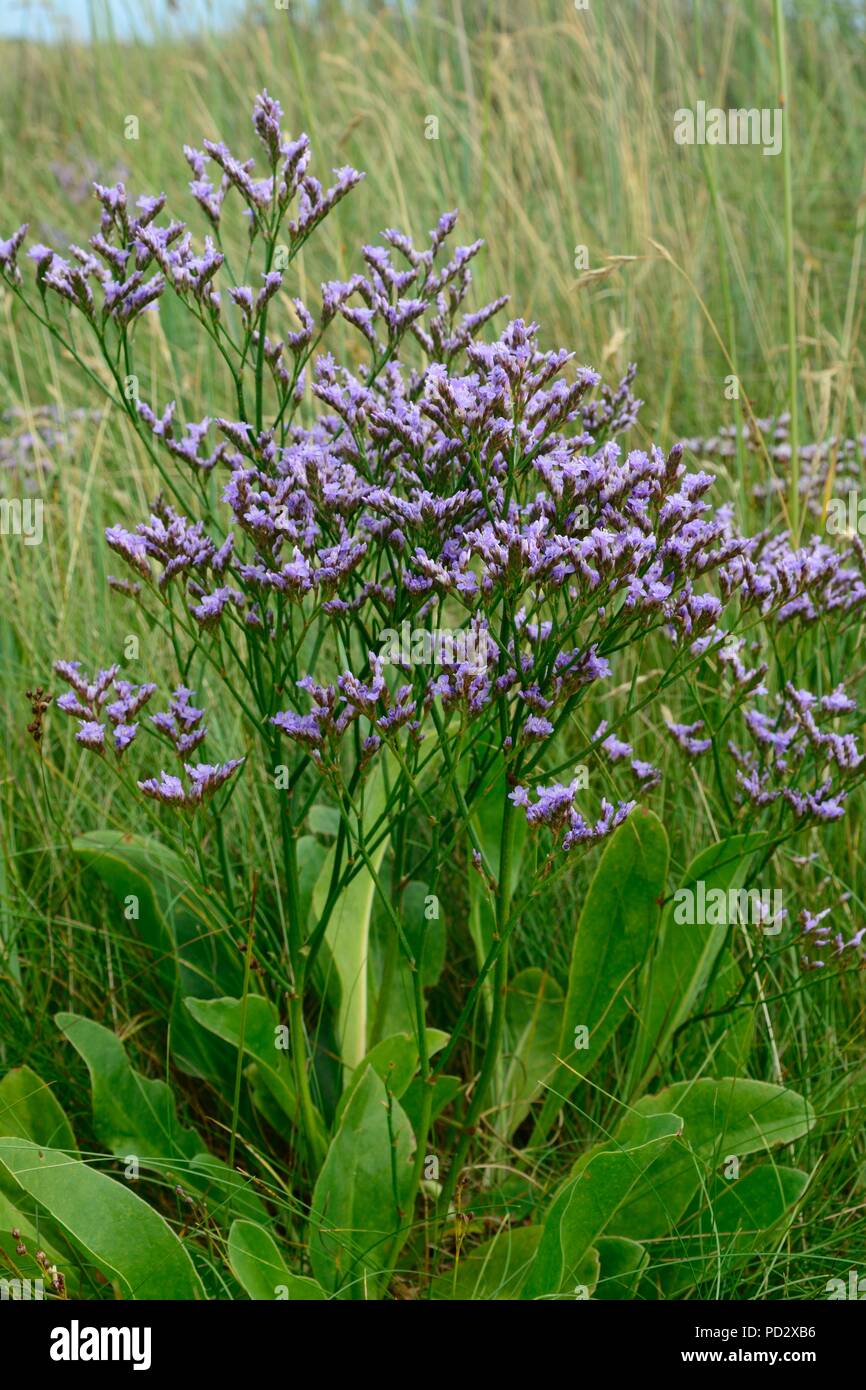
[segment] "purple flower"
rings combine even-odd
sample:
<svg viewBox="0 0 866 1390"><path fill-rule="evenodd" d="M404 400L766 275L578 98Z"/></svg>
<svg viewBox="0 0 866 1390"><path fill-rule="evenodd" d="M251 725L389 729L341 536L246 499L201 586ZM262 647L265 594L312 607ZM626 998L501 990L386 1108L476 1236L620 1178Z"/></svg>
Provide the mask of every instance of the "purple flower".
<svg viewBox="0 0 866 1390"><path fill-rule="evenodd" d="M186 803L186 792L180 778L176 775L171 775L162 770L159 779L154 778L138 781L137 785L144 794L165 804L175 804L182 805Z"/></svg>
<svg viewBox="0 0 866 1390"><path fill-rule="evenodd" d="M689 724L682 724L666 721L666 727L679 746L689 757L694 759L710 749L712 745L712 739L694 737L704 726L703 720L699 720Z"/></svg>
<svg viewBox="0 0 866 1390"><path fill-rule="evenodd" d="M212 765L208 764L193 765L185 764L185 768L191 784L189 799L195 802L201 801L210 796L222 786L245 761L241 758L230 760L223 764Z"/></svg>
<svg viewBox="0 0 866 1390"><path fill-rule="evenodd" d="M99 753L104 750L106 728L104 724L91 720L81 721L80 729L76 735L76 740L84 746Z"/></svg>
<svg viewBox="0 0 866 1390"><path fill-rule="evenodd" d="M129 746L137 735L139 726L136 722L132 724L118 724L114 730L114 737L115 749L118 755L122 754Z"/></svg>
<svg viewBox="0 0 866 1390"><path fill-rule="evenodd" d="M145 779L136 783L143 794L164 804L179 806L192 811L205 800L214 794L234 773L243 763L245 759L241 758L222 764L183 765L190 783L187 788L179 776L167 773L163 770L158 778Z"/></svg>
<svg viewBox="0 0 866 1390"><path fill-rule="evenodd" d="M21 276L17 264L17 255L28 229L28 224L24 223L8 240L0 240L0 271L14 283L20 283Z"/></svg>
<svg viewBox="0 0 866 1390"><path fill-rule="evenodd" d="M635 759L630 764L632 772L645 790L650 790L659 785L662 779L661 771L648 762Z"/></svg>
<svg viewBox="0 0 866 1390"><path fill-rule="evenodd" d="M550 736L554 731L554 726L550 721L540 716L532 715L525 722L523 726L523 735L526 740L544 739Z"/></svg>
<svg viewBox="0 0 866 1390"><path fill-rule="evenodd" d="M175 691L170 702L169 709L150 716L151 723L162 733L166 734L173 744L178 757L184 758L202 743L207 735L207 729L203 722L204 710L196 707L191 702L195 692L181 685Z"/></svg>
<svg viewBox="0 0 866 1390"><path fill-rule="evenodd" d="M561 843L565 852L578 843L596 841L604 838L619 826L635 806L635 802L621 802L616 810L607 800L602 800L600 815L594 825L587 823L574 804L579 785L579 778L566 786L558 782L549 786L540 785L536 787L537 800L532 803L524 786L518 786L508 796L515 805L524 809L527 821L532 826L547 825L555 834L567 827Z"/></svg>

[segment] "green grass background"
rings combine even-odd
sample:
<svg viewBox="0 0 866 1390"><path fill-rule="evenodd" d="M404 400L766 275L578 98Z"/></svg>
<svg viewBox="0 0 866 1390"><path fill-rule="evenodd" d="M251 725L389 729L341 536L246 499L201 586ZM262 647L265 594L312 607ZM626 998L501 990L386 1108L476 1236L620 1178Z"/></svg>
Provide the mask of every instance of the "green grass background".
<svg viewBox="0 0 866 1390"><path fill-rule="evenodd" d="M711 434L737 418L723 388L733 363L756 415L786 409L788 356L782 161L753 148L681 148L673 142L673 112L682 106L775 107L779 98L771 0L697 4L678 0L592 0L585 11L564 0L426 0L412 4L292 3L288 12L254 5L237 29L181 40L120 45L107 35L87 47L0 42L2 236L27 219L32 239L83 243L98 221L86 179L125 177L133 193L166 191L170 209L205 231L187 193L181 145L209 136L250 153L252 96L264 85L282 101L289 130L310 132L319 176L348 161L368 174L298 263L298 293L316 304L319 280L360 268L360 246L391 225L421 236L445 208L460 207L462 240L483 236L488 246L475 263L476 304L507 290L513 314L540 321L545 346L567 345L611 379L637 360L642 440ZM132 679L173 680L171 652L105 588L110 565L101 528L143 516L156 483L142 450L116 410L70 429L68 453L42 452L47 540L37 548L0 540L0 1065L28 1062L50 1081L86 1139L89 1120L82 1070L58 1043L51 1015L63 1007L93 1016L133 1038L136 1057L156 1075L166 1068L158 1007L138 982L134 947L77 870L67 848L72 832L130 820L97 759L77 756L55 717L40 760L28 735L25 687L51 683L55 657L116 660L130 631L142 642ZM794 240L794 294L801 439L864 433L862 240L866 210L866 14L862 5L796 0L787 13ZM733 1284L722 1267L697 1297L821 1297L826 1279L866 1265L866 1174L863 973L801 985L793 948L761 968L765 996L744 1073L785 1080L809 1096L823 1120L796 1158L815 1175L791 1232ZM37 407L98 410L102 400L7 296L0 299L0 411L18 412L3 430L31 429ZM780 858L779 881L793 910L847 893L845 929L859 924L865 895L860 796L828 836L806 835ZM185 416L232 413L228 387L183 319L149 314L137 341L155 404L177 396ZM668 825L675 873L717 832L715 791L676 763L650 802ZM515 965L546 964L562 978L591 858L539 910L518 939ZM610 1117L625 1059L612 1054L604 1074L569 1116L553 1172ZM821 624L800 655L808 674L863 686L858 631L842 644ZM235 831L252 856L273 857L267 802L253 775L235 801ZM445 1013L470 953L458 900L440 1004ZM718 487L755 529L769 518L723 468ZM630 731L639 757L667 758L649 720ZM227 708L213 713L220 751L236 751L239 732ZM186 1099L200 1123L213 1113L213 1099L188 1091ZM759 457L748 456L746 485L763 480ZM574 268L578 245L589 251L590 275ZM127 117L137 117L139 139L125 139ZM82 338L82 355L99 371L91 346ZM424 137L434 116L439 139Z"/></svg>

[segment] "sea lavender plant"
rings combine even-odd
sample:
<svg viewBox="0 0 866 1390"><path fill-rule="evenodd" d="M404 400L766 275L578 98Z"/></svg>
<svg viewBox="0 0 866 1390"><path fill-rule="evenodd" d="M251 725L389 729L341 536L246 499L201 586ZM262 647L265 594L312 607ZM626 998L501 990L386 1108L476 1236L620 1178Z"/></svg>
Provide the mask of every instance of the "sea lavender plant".
<svg viewBox="0 0 866 1390"><path fill-rule="evenodd" d="M421 245L393 228L362 250L353 275L323 283L317 304L300 299L293 264L303 245L363 176L346 166L327 187L312 174L310 140L285 134L280 104L263 91L252 112L261 168L214 139L184 150L205 236L168 214L164 194L131 198L123 184L94 184L100 223L84 246L30 248L35 289L25 289L19 267L27 227L0 243L0 270L8 287L124 413L162 482L149 516L113 518L104 540L122 568L108 583L167 636L178 666L166 710L145 714L157 684L132 684L114 664L89 680L76 660L54 668L70 688L54 705L79 722L75 740L86 755L114 751L113 771L211 901L218 934L256 936L263 993L288 1011L290 1070L280 1093L312 1195L313 1226L342 1122L358 1118L364 1081L397 1010L397 981L409 981L408 1021L419 1087L411 1124L387 1091L396 1152L407 1133L396 1222L370 1259L386 1285L412 1224L446 1062L460 1052L480 1001L486 1009L482 1057L457 1110L438 1210L444 1221L486 1108L501 1105L511 938L533 897L602 841L614 842L662 782L662 771L637 746L638 723L676 683L689 695L702 672L728 693L720 719L664 723L686 760L712 755L734 832L763 818L770 850L802 826L839 819L864 763L849 723L857 709L842 687L822 696L769 673L762 635L862 610L866 594L862 551L736 533L730 507L711 505L712 474L689 468L686 448L627 447L640 404L632 394L634 367L610 387L569 351L545 349L537 325L516 317L494 333L506 297L466 309L478 241L450 250L458 214L446 212ZM407 908L407 884L423 883L430 902L454 858L471 863L479 926L477 970L462 1012L434 1063L426 1024L425 927ZM136 342L169 297L207 335L226 388L205 418L184 420L181 403L147 398L148 375ZM227 805L244 779L270 777L280 846L267 889L249 874L241 840L226 835ZM193 662L239 717L223 762L190 762L208 732L187 675ZM468 640L437 662L389 655L388 635L406 624L412 633L456 632ZM326 1025L341 1067L342 1107L335 1116L311 1038ZM73 319L88 329L103 369L94 374L77 353ZM232 264L227 223L239 214L251 269ZM371 943L372 906L386 923L387 947L376 975ZM222 1031L238 1047L231 1153L238 1124L244 1038ZM650 644L665 657L640 684L637 671ZM517 871L528 834L534 865L528 890ZM319 1279L328 1262L314 1241L310 1255ZM572 774L590 758L594 782ZM215 979L214 1004L230 987Z"/></svg>

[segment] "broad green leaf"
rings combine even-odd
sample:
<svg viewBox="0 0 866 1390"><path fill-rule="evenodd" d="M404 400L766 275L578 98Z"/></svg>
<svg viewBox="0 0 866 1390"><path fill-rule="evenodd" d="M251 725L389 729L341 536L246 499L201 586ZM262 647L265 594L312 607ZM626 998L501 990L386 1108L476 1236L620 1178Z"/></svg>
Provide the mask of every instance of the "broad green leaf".
<svg viewBox="0 0 866 1390"><path fill-rule="evenodd" d="M473 806L473 820L485 860L495 880L499 878L503 814L509 791L503 757L499 755L487 776ZM524 816L518 815L514 830L514 842L512 850L512 892L519 881L522 861L527 835L527 824Z"/></svg>
<svg viewBox="0 0 866 1390"><path fill-rule="evenodd" d="M371 1049L353 1073L338 1103L335 1118L335 1127L339 1122L367 1067L372 1067L384 1083L388 1092L396 1099L401 1099L414 1077L419 1065L419 1049L414 1037L404 1033L388 1037ZM448 1035L439 1030L427 1029L428 1058L432 1056L443 1047L448 1040Z"/></svg>
<svg viewBox="0 0 866 1390"><path fill-rule="evenodd" d="M368 971L370 922L375 893L375 881L369 869L363 866L342 891L333 909L325 932L323 956L327 958L324 968L326 986L336 1007L336 1032L340 1055L347 1071L356 1067L366 1054L370 1020ZM364 784L360 836L371 838L375 846L367 853L373 869L378 874L388 841L378 824L385 811L395 760L383 750ZM336 852L335 844L325 858L313 894L313 920L321 917L328 898ZM360 858L354 839L360 827L354 826L352 852Z"/></svg>
<svg viewBox="0 0 866 1390"><path fill-rule="evenodd" d="M459 1076L448 1074L438 1074L433 1083L433 1098L431 1114L431 1124L460 1093L464 1082ZM401 1106L410 1122L413 1132L417 1134L420 1124L426 1083L416 1077L400 1099Z"/></svg>
<svg viewBox="0 0 866 1390"><path fill-rule="evenodd" d="M52 1089L29 1067L23 1066L9 1071L0 1083L0 1135L20 1137L74 1154L78 1152L72 1128Z"/></svg>
<svg viewBox="0 0 866 1390"><path fill-rule="evenodd" d="M620 1132L616 1146L611 1140L593 1149L578 1164L574 1175L560 1188L544 1220L542 1237L534 1263L523 1292L523 1299L557 1297L576 1281L576 1271L586 1253L606 1231L617 1213L654 1163L662 1162L674 1139L682 1131L682 1121L676 1113L630 1116Z"/></svg>
<svg viewBox="0 0 866 1390"><path fill-rule="evenodd" d="M371 1010L381 1038L408 1031L414 1033L417 1026L415 994L415 973L410 965L406 950L397 938L391 916L377 904L371 920L370 951L370 976ZM413 879L406 886L400 902L400 918L406 945L420 973L422 988L430 988L437 982L444 964L446 945L446 929L440 901L430 895L429 885ZM387 999L380 1019L380 995L387 954L396 945L397 951L392 963L392 977Z"/></svg>
<svg viewBox="0 0 866 1390"><path fill-rule="evenodd" d="M309 1250L314 1274L325 1291L353 1299L375 1299L383 1292L381 1272L394 1242L402 1244L411 1215L406 1210L411 1186L413 1138L409 1123L398 1102L388 1096L384 1083L372 1068L367 1067L344 1112L316 1184L311 1206Z"/></svg>
<svg viewBox="0 0 866 1390"><path fill-rule="evenodd" d="M542 1234L542 1226L506 1227L491 1239L463 1254L453 1269L436 1277L431 1284L430 1297L435 1301L488 1301L517 1300L531 1268ZM595 1250L589 1250L575 1272L574 1286L565 1296L571 1298L584 1291L591 1297L599 1275L599 1261Z"/></svg>
<svg viewBox="0 0 866 1390"><path fill-rule="evenodd" d="M528 1114L533 1101L538 1098L540 1085L555 1067L562 1022L564 997L560 986L550 975L535 966L520 972L508 985L504 1045L504 1068L495 1123L498 1133L509 1139Z"/></svg>
<svg viewBox="0 0 866 1390"><path fill-rule="evenodd" d="M682 1117L684 1125L682 1139L648 1170L646 1181L617 1215L610 1232L641 1240L660 1238L677 1225L704 1180L729 1156L742 1157L802 1138L814 1126L814 1114L808 1102L794 1091L763 1081L731 1078L720 1080L705 1078L690 1082L679 1083L639 1100L631 1113L647 1117L673 1111Z"/></svg>
<svg viewBox="0 0 866 1390"><path fill-rule="evenodd" d="M56 1246L51 1222L40 1215L37 1222L34 1202L7 1178L5 1183L22 1204L17 1206L5 1191L0 1190L0 1290L4 1279L31 1280L31 1295L35 1280L43 1280L43 1293L48 1293L48 1281L43 1269L34 1259L36 1251L41 1250L48 1256L49 1264L54 1265L65 1277L68 1296L75 1298L81 1290L77 1266L77 1253L61 1237ZM27 1253L22 1256L17 1249L19 1241L25 1245ZM12 1237L12 1230L19 1232L18 1236ZM35 1210L24 1210L25 1206Z"/></svg>
<svg viewBox="0 0 866 1390"><path fill-rule="evenodd" d="M262 1070L255 1063L251 1063L243 1069L248 1084L252 1103L272 1129L288 1143L293 1143L296 1139L296 1131L294 1123L288 1116L285 1111L274 1099L270 1089L263 1077Z"/></svg>
<svg viewBox="0 0 866 1390"><path fill-rule="evenodd" d="M314 836L300 836L297 843L299 906L302 934L305 940L311 928L310 918L315 887L321 873L324 862L328 854L327 848Z"/></svg>
<svg viewBox="0 0 866 1390"><path fill-rule="evenodd" d="M327 1295L315 1280L295 1274L286 1267L279 1248L270 1233L261 1226L247 1220L238 1220L233 1223L229 1233L228 1258L232 1271L252 1300L324 1301Z"/></svg>
<svg viewBox="0 0 866 1390"><path fill-rule="evenodd" d="M674 1032L690 1016L708 984L718 957L731 930L730 925L688 924L676 922L678 904L676 894L667 905L660 928L657 948L647 967L645 991L640 1013L641 1022L633 1065L633 1075L639 1079L638 1093L642 1091L658 1068ZM738 889L744 882L752 855L764 837L739 835L719 842L702 851L691 863L684 880L677 892L696 892L698 883L704 883L706 891Z"/></svg>
<svg viewBox="0 0 866 1390"><path fill-rule="evenodd" d="M156 1159L164 1169L173 1160L189 1160L206 1147L194 1130L184 1128L177 1119L175 1103L171 1090L163 1081L149 1079L132 1069L120 1038L99 1023L71 1013L60 1013L55 1016L56 1024L86 1063L91 1079L94 1128L97 1136L116 1157L123 1158L132 1154L142 1160Z"/></svg>
<svg viewBox="0 0 866 1390"><path fill-rule="evenodd" d="M338 834L341 821L339 808L318 803L311 807L307 818L310 828L315 834L333 838Z"/></svg>
<svg viewBox="0 0 866 1390"><path fill-rule="evenodd" d="M597 1239L596 1248L600 1263L599 1276L595 1291L595 1298L601 1300L627 1301L635 1297L642 1272L649 1262L649 1253L646 1248L637 1242L623 1237L605 1236Z"/></svg>
<svg viewBox="0 0 866 1390"><path fill-rule="evenodd" d="M91 1079L94 1130L107 1149L123 1162L133 1157L144 1167L157 1171L167 1182L178 1183L207 1203L210 1214L221 1220L242 1213L267 1220L265 1209L256 1194L249 1190L249 1182L208 1153L200 1135L180 1124L171 1090L163 1081L147 1078L134 1070L117 1035L96 1022L68 1012L55 1015L55 1022L86 1063Z"/></svg>
<svg viewBox="0 0 866 1390"><path fill-rule="evenodd" d="M446 944L446 933L441 901L432 899L429 885L419 880L411 880L406 886L402 899L402 917L406 938L420 972L423 986L429 988L436 984L444 967ZM405 958L401 957L404 967L409 971Z"/></svg>
<svg viewBox="0 0 866 1390"><path fill-rule="evenodd" d="M664 892L669 854L667 836L658 818L647 810L636 810L612 836L602 855L582 907L573 946L567 993L557 1051L562 1061L554 1075L535 1130L535 1141L542 1140L560 1107L578 1082L578 1073L590 1072L637 997L639 972L643 969L657 926L660 901ZM588 1046L575 1047L576 1031L580 1026L588 1029Z"/></svg>
<svg viewBox="0 0 866 1390"><path fill-rule="evenodd" d="M438 1301L486 1301L518 1298L535 1256L542 1233L542 1226L506 1227L491 1239L461 1255L453 1268L436 1277L431 1284L430 1297Z"/></svg>
<svg viewBox="0 0 866 1390"><path fill-rule="evenodd" d="M495 881L499 879L503 817L509 790L503 757L498 755L483 784L473 806L472 820L486 865ZM477 962L481 967L489 954L494 938L495 920L489 897L477 872L472 868L469 872L469 929L475 946ZM519 881L526 844L528 826L522 814L515 824L512 854L512 891ZM488 976L482 992L484 1005L489 1017L492 1001L492 977Z"/></svg>
<svg viewBox="0 0 866 1390"><path fill-rule="evenodd" d="M0 1169L43 1207L71 1241L86 1254L109 1279L118 1283L128 1299L187 1300L203 1297L203 1286L186 1250L162 1217L126 1186L62 1152L13 1137L0 1139Z"/></svg>
<svg viewBox="0 0 866 1390"><path fill-rule="evenodd" d="M765 1250L768 1233L783 1223L806 1189L810 1177L803 1171L766 1162L755 1167L734 1182L715 1175L715 1193L709 1192L698 1213L678 1225L675 1241L654 1246L654 1261L662 1264L657 1281L667 1298L678 1298L685 1290L706 1287L720 1271L727 1280L733 1269L753 1252Z"/></svg>
<svg viewBox="0 0 866 1390"><path fill-rule="evenodd" d="M214 906L191 881L181 858L154 839L120 832L98 831L73 840L73 850L85 867L99 876L117 902L122 928L135 933L150 953L153 964L153 978L171 1001L170 1040L175 1061L185 1071L226 1085L231 1082L231 1058L227 1051L204 1040L181 1006L184 996L207 998L240 991L243 971L227 935L227 923L215 913Z"/></svg>
<svg viewBox="0 0 866 1390"><path fill-rule="evenodd" d="M298 1115L295 1088L287 1050L277 1045L283 1036L278 1013L274 1005L262 996L250 994L246 998L246 1006L240 998L224 998L211 1000L187 999L185 1005L192 1018L204 1028L237 1049L243 1040L243 1050L256 1064L258 1078L265 1084L273 1099L288 1117L296 1122Z"/></svg>

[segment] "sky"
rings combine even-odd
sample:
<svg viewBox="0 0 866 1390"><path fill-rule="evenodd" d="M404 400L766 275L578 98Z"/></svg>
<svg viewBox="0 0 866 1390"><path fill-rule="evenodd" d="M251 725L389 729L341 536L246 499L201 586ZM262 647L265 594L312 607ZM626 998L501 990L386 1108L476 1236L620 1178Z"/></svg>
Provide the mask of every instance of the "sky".
<svg viewBox="0 0 866 1390"><path fill-rule="evenodd" d="M69 35L82 39L90 38L94 24L98 32L108 32L108 25L119 40L148 36L154 29L179 33L202 27L214 27L243 9L243 0L0 0L0 37L48 39Z"/></svg>

